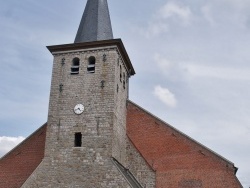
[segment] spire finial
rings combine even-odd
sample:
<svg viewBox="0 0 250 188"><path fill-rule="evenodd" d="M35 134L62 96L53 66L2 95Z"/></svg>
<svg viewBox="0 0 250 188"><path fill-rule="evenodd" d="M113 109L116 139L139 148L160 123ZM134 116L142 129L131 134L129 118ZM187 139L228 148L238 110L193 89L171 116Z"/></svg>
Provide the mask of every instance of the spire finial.
<svg viewBox="0 0 250 188"><path fill-rule="evenodd" d="M96 41L101 40L106 40L113 39L113 35L110 18L107 0L88 0L83 14L77 34L75 39L75 43L84 42Z"/></svg>

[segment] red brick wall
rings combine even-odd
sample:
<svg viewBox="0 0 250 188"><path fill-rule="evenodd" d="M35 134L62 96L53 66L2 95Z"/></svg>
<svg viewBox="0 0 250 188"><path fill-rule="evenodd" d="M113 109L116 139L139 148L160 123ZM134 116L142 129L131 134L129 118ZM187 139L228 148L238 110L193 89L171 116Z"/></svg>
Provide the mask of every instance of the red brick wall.
<svg viewBox="0 0 250 188"><path fill-rule="evenodd" d="M41 162L44 156L44 152L46 132L46 124L45 124L29 137L0 160L0 188L20 188L21 186L32 173Z"/></svg>
<svg viewBox="0 0 250 188"><path fill-rule="evenodd" d="M235 169L233 164L225 160L203 146L194 141L190 138L147 112L141 108L130 102L128 102L127 119L127 134L135 146L146 160L156 172L156 188L190 188L188 187L197 188L201 187L204 188L238 188L242 187L238 181L234 174Z"/></svg>

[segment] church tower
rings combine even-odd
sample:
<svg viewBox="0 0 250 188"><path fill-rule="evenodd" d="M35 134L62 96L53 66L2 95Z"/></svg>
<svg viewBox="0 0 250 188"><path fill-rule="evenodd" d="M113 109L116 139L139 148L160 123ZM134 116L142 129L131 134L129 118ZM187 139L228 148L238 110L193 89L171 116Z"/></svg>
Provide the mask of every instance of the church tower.
<svg viewBox="0 0 250 188"><path fill-rule="evenodd" d="M45 156L42 162L22 187L54 187L87 187L85 188L94 187L129 187L129 185L117 168L115 164L126 165L126 103L128 96L129 77L135 74L135 72L122 42L120 39L113 39L111 24L108 7L107 0L88 0L74 43L70 44L51 46L47 47L54 57L51 87L48 117L45 150Z"/></svg>

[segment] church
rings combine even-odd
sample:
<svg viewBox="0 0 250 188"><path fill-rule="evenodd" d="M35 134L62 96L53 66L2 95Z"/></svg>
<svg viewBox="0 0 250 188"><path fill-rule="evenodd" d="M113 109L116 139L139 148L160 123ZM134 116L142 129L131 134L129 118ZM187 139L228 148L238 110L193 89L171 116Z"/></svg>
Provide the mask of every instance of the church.
<svg viewBox="0 0 250 188"><path fill-rule="evenodd" d="M243 188L236 176L237 170L233 163L191 138L146 110L142 108L128 98L129 84L129 79L135 75L135 71L121 39L114 39L112 29L107 0L88 0L76 35L74 43L57 45L47 47L54 58L53 65L48 116L47 122L16 147L0 159L0 188L112 188Z"/></svg>

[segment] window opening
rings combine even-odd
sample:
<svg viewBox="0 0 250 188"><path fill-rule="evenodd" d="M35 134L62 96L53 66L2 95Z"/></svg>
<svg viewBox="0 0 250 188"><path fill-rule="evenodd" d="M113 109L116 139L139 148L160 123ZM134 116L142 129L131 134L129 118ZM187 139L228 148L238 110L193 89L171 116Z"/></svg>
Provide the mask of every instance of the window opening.
<svg viewBox="0 0 250 188"><path fill-rule="evenodd" d="M91 58L90 56L88 60L88 64L87 71L90 73L95 73L95 64L96 60L95 57L91 56Z"/></svg>
<svg viewBox="0 0 250 188"><path fill-rule="evenodd" d="M126 77L125 79L125 73L123 71L123 87L125 90L125 81Z"/></svg>
<svg viewBox="0 0 250 188"><path fill-rule="evenodd" d="M82 135L79 131L78 133L75 133L75 147L81 147L82 145Z"/></svg>
<svg viewBox="0 0 250 188"><path fill-rule="evenodd" d="M71 70L71 74L79 74L80 60L79 58L74 58L72 62Z"/></svg>
<svg viewBox="0 0 250 188"><path fill-rule="evenodd" d="M125 84L126 86L125 81L126 80L123 80L123 86L124 90L126 87Z"/></svg>
<svg viewBox="0 0 250 188"><path fill-rule="evenodd" d="M120 82L122 82L122 68L120 64Z"/></svg>

